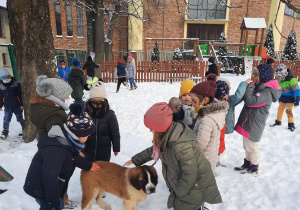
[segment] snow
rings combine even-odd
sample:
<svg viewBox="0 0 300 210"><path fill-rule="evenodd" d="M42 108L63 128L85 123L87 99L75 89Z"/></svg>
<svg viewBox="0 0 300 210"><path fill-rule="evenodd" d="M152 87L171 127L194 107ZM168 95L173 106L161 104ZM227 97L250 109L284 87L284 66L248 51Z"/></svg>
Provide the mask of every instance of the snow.
<svg viewBox="0 0 300 210"><path fill-rule="evenodd" d="M6 7L7 0L0 0L0 6L7 8Z"/></svg>
<svg viewBox="0 0 300 210"><path fill-rule="evenodd" d="M299 108L294 109L296 130L292 132L287 130L287 116L283 117L283 125L279 127L269 127L276 119L278 104L277 102L272 105L260 145L260 159L259 178L248 174L243 175L233 170L234 166L239 166L243 163L244 153L241 136L235 132L225 137L226 149L221 158L221 163L228 167L216 167L216 180L224 203L215 205L205 204L211 210L272 210L299 209L300 203L300 183L299 179L300 169L300 125ZM116 93L116 83L106 84L108 99L111 106L115 111L119 122L121 137L121 151L117 157L112 157L111 161L122 165L135 154L150 146L152 141L152 133L143 125L143 116L147 109L157 102L167 102L170 98L179 94L180 82L168 83L153 83L138 83L139 87L131 92L122 85L119 93ZM0 142L0 165L15 177L11 182L0 182L0 189L9 189L5 193L0 195L0 210L27 210L38 209L38 205L33 198L27 195L23 190L23 185L31 160L37 149L37 140L30 143L14 143L21 128L13 116L8 139ZM138 209L151 210L167 210L167 202L169 191L165 184L161 171L161 161L155 165L159 178L156 193L149 195L146 201L138 204ZM74 210L79 210L81 201L80 170L76 169L70 181L68 193L71 200L78 202L78 206ZM231 74L220 75L231 82L231 94L233 94L240 82L246 80L247 76L238 76ZM116 210L122 210L122 200L112 195L108 194L105 199ZM236 107L236 121L243 106L242 103ZM94 201L92 209L100 209ZM0 114L1 123L3 116L3 110Z"/></svg>

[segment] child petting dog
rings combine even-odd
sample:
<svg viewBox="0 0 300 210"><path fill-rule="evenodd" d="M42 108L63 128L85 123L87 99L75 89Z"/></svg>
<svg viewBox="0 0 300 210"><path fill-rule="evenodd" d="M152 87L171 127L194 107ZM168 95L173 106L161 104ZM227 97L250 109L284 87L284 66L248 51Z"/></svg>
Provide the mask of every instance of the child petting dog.
<svg viewBox="0 0 300 210"><path fill-rule="evenodd" d="M66 123L62 125L53 125L48 134L43 136L41 140L38 144L38 150L33 158L27 174L24 186L24 191L35 199L40 206L40 210L46 210L50 209L61 210L64 206L63 197L67 189L70 178L74 171L76 166L85 170L97 171L101 168L97 164L89 162L87 159L80 157L79 153L84 149L87 138L95 131L95 126L89 115L85 112L83 112L83 108L81 104L72 104L70 107L70 112L68 115Z"/></svg>
<svg viewBox="0 0 300 210"><path fill-rule="evenodd" d="M180 121L176 122L173 121L173 114L178 111L174 106L170 107L171 101L169 104L162 102L154 104L146 113L144 116L144 124L153 134L153 146L150 147L132 157L131 160L127 161L124 165L128 166L132 164L139 166L153 159L156 161L160 158L162 161L162 173L170 192L167 206L176 210L208 209L204 206L204 201L212 204L221 203L222 199L216 183L214 175L211 169L211 165L200 150L196 145L196 137L194 132L187 125Z"/></svg>

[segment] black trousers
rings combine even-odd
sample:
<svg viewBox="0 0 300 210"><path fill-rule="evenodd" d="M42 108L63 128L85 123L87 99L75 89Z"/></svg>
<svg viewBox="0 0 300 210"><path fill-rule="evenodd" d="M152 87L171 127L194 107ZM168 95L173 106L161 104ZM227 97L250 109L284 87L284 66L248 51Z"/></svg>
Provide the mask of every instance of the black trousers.
<svg viewBox="0 0 300 210"><path fill-rule="evenodd" d="M118 78L117 86L117 90L118 92L121 84L122 82L124 86L126 86L126 82L125 84L126 80L126 77L120 77L122 78Z"/></svg>

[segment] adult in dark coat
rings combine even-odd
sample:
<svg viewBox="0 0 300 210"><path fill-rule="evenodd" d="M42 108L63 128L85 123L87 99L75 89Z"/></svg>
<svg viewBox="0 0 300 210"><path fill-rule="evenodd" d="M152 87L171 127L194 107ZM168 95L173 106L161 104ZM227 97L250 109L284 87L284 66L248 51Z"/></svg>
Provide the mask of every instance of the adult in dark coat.
<svg viewBox="0 0 300 210"><path fill-rule="evenodd" d="M82 158L79 154L84 147L84 143L87 139L87 136L95 131L95 127L90 117L85 113L81 111L77 113L71 110L66 124L62 126L55 125L49 130L48 135L44 135L42 139L38 144L38 150L33 158L27 174L24 186L24 191L29 195L36 199L36 200L41 207L40 209L48 209L53 208L58 209L62 209L64 205L62 199L67 189L70 178L75 170L75 166L85 170L97 171L101 168L96 164L92 164L88 159ZM79 123L74 123L74 121L79 121ZM82 105L80 109L82 111Z"/></svg>
<svg viewBox="0 0 300 210"><path fill-rule="evenodd" d="M205 76L207 76L212 73L216 75L217 77L218 75L218 68L216 64L215 63L215 59L214 57L210 57L208 61L211 63L208 68L208 70L205 74Z"/></svg>
<svg viewBox="0 0 300 210"><path fill-rule="evenodd" d="M90 77L92 77L87 79L93 80L92 79L94 76L95 78L95 68L99 68L100 65L94 63L91 56L88 56L87 61L84 65L83 68L84 71L87 67L87 76Z"/></svg>
<svg viewBox="0 0 300 210"><path fill-rule="evenodd" d="M118 121L114 111L110 109L104 85L100 80L97 84L100 84L96 87L92 87L90 91L89 98L86 104L86 110L88 114L92 117L93 121L96 126L96 132L90 135L86 143L86 146L83 152L86 157L91 161L99 161L97 160L106 161L110 161L111 155L111 146L116 157L120 151L120 137Z"/></svg>
<svg viewBox="0 0 300 210"><path fill-rule="evenodd" d="M84 104L82 98L84 93L83 91L86 84L86 79L83 68L82 70L81 68L81 64L78 60L77 58L73 58L73 66L71 67L71 71L68 76L68 81L70 86L72 87L73 91L71 95L74 99L76 103L79 103Z"/></svg>

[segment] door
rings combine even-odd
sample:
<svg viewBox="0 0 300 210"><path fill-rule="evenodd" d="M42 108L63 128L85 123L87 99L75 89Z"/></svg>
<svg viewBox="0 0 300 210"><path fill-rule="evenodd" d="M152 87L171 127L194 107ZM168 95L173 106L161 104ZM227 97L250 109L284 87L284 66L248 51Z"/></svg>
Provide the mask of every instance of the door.
<svg viewBox="0 0 300 210"><path fill-rule="evenodd" d="M199 38L199 40L219 40L221 34L224 30L224 24L188 24L187 29L187 38Z"/></svg>

